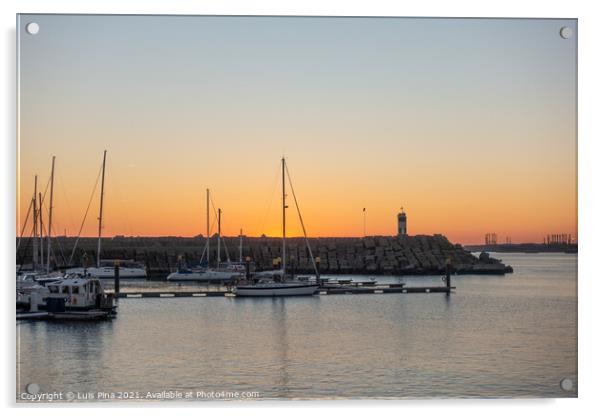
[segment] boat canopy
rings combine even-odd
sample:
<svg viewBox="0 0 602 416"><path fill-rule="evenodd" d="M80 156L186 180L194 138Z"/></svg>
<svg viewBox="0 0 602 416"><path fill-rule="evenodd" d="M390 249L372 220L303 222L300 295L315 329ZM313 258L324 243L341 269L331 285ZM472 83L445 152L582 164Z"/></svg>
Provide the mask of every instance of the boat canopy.
<svg viewBox="0 0 602 416"><path fill-rule="evenodd" d="M100 281L96 279L76 278L69 278L47 284L47 287L50 293L76 294L79 293L101 293L101 286Z"/></svg>

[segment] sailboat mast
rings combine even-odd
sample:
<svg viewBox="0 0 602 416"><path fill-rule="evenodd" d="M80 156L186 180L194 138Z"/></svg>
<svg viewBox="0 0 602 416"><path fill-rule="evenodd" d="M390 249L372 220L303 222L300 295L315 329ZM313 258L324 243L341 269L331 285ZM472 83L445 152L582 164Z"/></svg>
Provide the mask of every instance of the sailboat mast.
<svg viewBox="0 0 602 416"><path fill-rule="evenodd" d="M287 175L293 198L297 211L299 218L300 223L303 233L307 249L313 265L317 280L318 284L320 284L319 275L319 271L317 267L316 262L311 249L307 235L307 232L303 220L299 206L294 189L290 175L287 168Z"/></svg>
<svg viewBox="0 0 602 416"><path fill-rule="evenodd" d="M42 212L43 214L42 203L42 196L41 192L38 193L39 197L39 213L40 211L39 220L39 228L40 256L40 264L43 268L44 262L44 256L43 223L43 219Z"/></svg>
<svg viewBox="0 0 602 416"><path fill-rule="evenodd" d="M53 210L53 194L54 180L55 160L55 156L53 156L52 159L51 180L50 189L49 213L48 226L47 240L46 267L46 273L48 274L50 271L50 260L51 238L52 212Z"/></svg>
<svg viewBox="0 0 602 416"><path fill-rule="evenodd" d="M209 211L210 207L210 192L208 188L206 190L206 235L207 241L206 245L207 257L207 264L209 267L210 257L210 215Z"/></svg>
<svg viewBox="0 0 602 416"><path fill-rule="evenodd" d="M221 262L221 255L220 251L221 247L221 208L218 208L218 229L217 250L217 265L218 269Z"/></svg>
<svg viewBox="0 0 602 416"><path fill-rule="evenodd" d="M106 155L107 151L105 150L103 154L102 172L101 187L100 199L99 218L98 232L97 255L97 268L100 268L101 239L102 231L103 208L104 198L105 171L106 159Z"/></svg>
<svg viewBox="0 0 602 416"><path fill-rule="evenodd" d="M239 240L239 262L242 263L243 245L243 232L241 227L240 231Z"/></svg>
<svg viewBox="0 0 602 416"><path fill-rule="evenodd" d="M282 267L283 275L285 274L286 264L286 198L285 175L285 159L286 158L282 157Z"/></svg>
<svg viewBox="0 0 602 416"><path fill-rule="evenodd" d="M33 262L33 266L34 272L37 268L38 262L38 218L37 195L37 174L34 177L34 183L33 206Z"/></svg>

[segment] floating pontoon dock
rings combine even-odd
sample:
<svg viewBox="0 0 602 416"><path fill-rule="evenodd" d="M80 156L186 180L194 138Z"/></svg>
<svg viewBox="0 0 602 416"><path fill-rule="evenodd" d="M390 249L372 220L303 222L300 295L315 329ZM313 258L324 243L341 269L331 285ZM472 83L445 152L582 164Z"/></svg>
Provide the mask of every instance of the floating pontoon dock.
<svg viewBox="0 0 602 416"><path fill-rule="evenodd" d="M214 287L204 287L173 289L162 290L159 288L125 288L116 295L120 298L163 298L186 297L214 297L235 296L230 287L216 286ZM316 295L334 295L373 294L410 293L444 293L449 294L456 287L440 286L428 286L423 287L413 286L407 286L400 284L393 284L389 285L371 285L368 287L364 287L356 285L350 286L328 287L323 287L316 291Z"/></svg>

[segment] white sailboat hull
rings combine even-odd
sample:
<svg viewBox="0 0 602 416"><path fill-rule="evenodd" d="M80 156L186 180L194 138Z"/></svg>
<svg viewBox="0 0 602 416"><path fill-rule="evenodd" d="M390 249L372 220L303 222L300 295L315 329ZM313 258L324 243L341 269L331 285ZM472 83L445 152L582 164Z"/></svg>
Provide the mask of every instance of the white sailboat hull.
<svg viewBox="0 0 602 416"><path fill-rule="evenodd" d="M84 275L84 271L91 277L95 278L104 279L114 278L114 274L115 272L114 267L91 267L86 269L82 268L75 268L67 269L66 272L68 274L79 274ZM119 273L120 279L146 278L147 276L146 270L142 268L132 267L119 267Z"/></svg>
<svg viewBox="0 0 602 416"><path fill-rule="evenodd" d="M274 284L264 284L237 286L234 291L236 296L249 297L263 297L286 296L311 296L317 291L319 286L316 284L301 284L297 283L285 284L287 283L281 284L276 283Z"/></svg>
<svg viewBox="0 0 602 416"><path fill-rule="evenodd" d="M232 278L241 276L240 272L231 271L211 270L205 270L207 271L179 272L175 272L168 275L167 280L170 281L202 281L209 282L213 281L218 282L226 281L232 279Z"/></svg>
<svg viewBox="0 0 602 416"><path fill-rule="evenodd" d="M266 277L276 277L274 276L283 277L285 272L281 269L277 269L275 270L268 270L259 272L255 272L253 275L257 278Z"/></svg>

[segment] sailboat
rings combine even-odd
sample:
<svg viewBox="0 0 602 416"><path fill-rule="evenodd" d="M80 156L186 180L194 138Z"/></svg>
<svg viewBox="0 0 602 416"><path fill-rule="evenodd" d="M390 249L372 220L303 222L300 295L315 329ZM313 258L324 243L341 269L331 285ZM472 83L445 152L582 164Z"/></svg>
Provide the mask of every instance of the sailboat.
<svg viewBox="0 0 602 416"><path fill-rule="evenodd" d="M44 265L42 210L42 194L39 192L39 202L35 199L37 188L37 176L35 177L33 206L34 210L34 224L33 231L34 237L33 272L19 275L17 276L16 295L16 308L27 308L36 313L38 308L47 309L50 303L54 301L60 301L63 310L76 310L82 312L78 315L71 315L69 319L85 319L114 316L116 309L114 301L114 295L105 293L100 280L85 273L73 273L68 270L65 275L50 271L51 242L54 186L55 159L53 155L50 183L50 197L47 236L46 265L45 273L37 271L38 261L37 245L38 233L38 221L39 219L40 245L40 263ZM103 160L103 183L104 181L104 158ZM101 217L102 215L102 198L101 200Z"/></svg>
<svg viewBox="0 0 602 416"><path fill-rule="evenodd" d="M96 267L79 267L67 269L65 274L77 274L97 278L114 278L115 263L118 262L120 267L119 274L122 279L143 278L147 277L146 269L139 264L131 260L101 260L101 244L103 220L104 189L105 181L105 175L106 157L107 151L105 150L103 155L100 198L98 233L97 252L96 260L97 259Z"/></svg>
<svg viewBox="0 0 602 416"><path fill-rule="evenodd" d="M55 271L51 271L51 264L50 260L53 205L54 179L55 165L55 156L53 156L50 180L50 202L49 206L48 231L44 241L43 229L44 231L43 222L42 193L37 191L38 179L37 175L34 176L34 193L30 205L30 209L33 208L32 265L30 271L25 271L23 265L17 265L17 288L25 288L42 285L46 283L55 281L63 278L62 273ZM47 242L46 261L44 257L44 243ZM29 215L29 210L22 230L26 228ZM17 248L18 253L19 247L24 237L21 235Z"/></svg>
<svg viewBox="0 0 602 416"><path fill-rule="evenodd" d="M207 242L200 263L203 264L203 260L206 256L207 263L207 267L198 266L193 268L181 267L175 272L168 274L167 281L192 281L221 282L228 281L234 278L242 276L245 270L244 265L234 264L229 261L225 264L221 263L221 208L218 209L217 216L218 229L217 236L217 260L216 267L209 267L210 239L210 192L208 188L206 191L206 211L207 233Z"/></svg>
<svg viewBox="0 0 602 416"><path fill-rule="evenodd" d="M301 215L290 177L286 164L284 156L281 161L282 165L282 252L281 261L282 263L280 273L276 273L268 279L260 275L255 275L252 282L238 285L233 289L236 296L249 297L261 297L313 295L319 288L319 275L307 236L304 224ZM315 271L315 279L308 278L304 279L292 276L288 277L286 273L286 179L287 175L303 231L306 245Z"/></svg>

